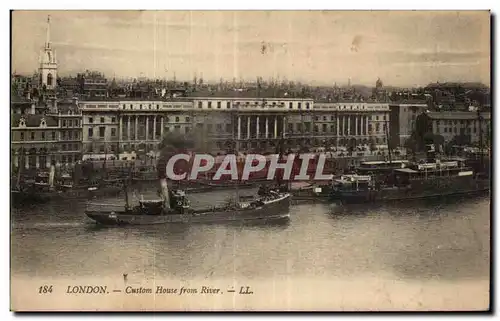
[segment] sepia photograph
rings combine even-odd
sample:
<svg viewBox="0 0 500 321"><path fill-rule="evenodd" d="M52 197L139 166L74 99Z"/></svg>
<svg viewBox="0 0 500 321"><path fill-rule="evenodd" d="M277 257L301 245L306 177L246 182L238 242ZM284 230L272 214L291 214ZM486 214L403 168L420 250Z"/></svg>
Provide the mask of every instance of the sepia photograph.
<svg viewBox="0 0 500 321"><path fill-rule="evenodd" d="M11 312L121 311L364 311L490 311L492 174L491 11L359 11L101 10L11 10L10 15L10 308Z"/></svg>

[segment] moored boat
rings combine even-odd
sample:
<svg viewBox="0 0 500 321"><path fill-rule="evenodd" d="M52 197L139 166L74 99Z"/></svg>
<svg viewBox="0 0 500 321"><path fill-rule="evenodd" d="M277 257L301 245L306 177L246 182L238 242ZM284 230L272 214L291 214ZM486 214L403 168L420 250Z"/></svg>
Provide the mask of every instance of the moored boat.
<svg viewBox="0 0 500 321"><path fill-rule="evenodd" d="M202 209L194 209L190 207L189 201L183 191L179 191L176 193L170 193L170 200L167 207L165 199L153 200L141 200L137 206L131 207L127 205L122 208L115 206L112 207L89 203L86 211L86 215L97 223L104 225L147 225L181 223L185 224L196 223L205 223L249 221L268 221L285 220L289 218L290 194L286 193L272 192L267 195L256 198L250 201L242 202L240 201L217 207Z"/></svg>
<svg viewBox="0 0 500 321"><path fill-rule="evenodd" d="M383 180L377 177L368 175L344 175L334 181L331 199L345 203L366 203L431 198L458 195L465 196L488 192L491 184L490 180L479 175L475 175L472 169L468 168L459 160L451 161L437 161L432 163L410 164L404 168L397 168Z"/></svg>

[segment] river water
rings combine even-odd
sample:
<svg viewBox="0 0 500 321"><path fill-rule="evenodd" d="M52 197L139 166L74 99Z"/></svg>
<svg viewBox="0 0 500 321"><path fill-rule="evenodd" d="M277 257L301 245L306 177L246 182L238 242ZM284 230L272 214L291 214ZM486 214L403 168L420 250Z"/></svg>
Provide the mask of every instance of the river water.
<svg viewBox="0 0 500 321"><path fill-rule="evenodd" d="M291 208L291 219L287 224L271 225L222 224L179 226L154 226L131 228L98 228L84 216L85 201L64 201L13 210L11 224L11 273L13 279L28 280L48 278L74 280L89 278L121 278L125 272L130 280L148 282L156 279L187 280L197 279L210 280L233 279L264 284L282 280L306 287L337 280L337 299L317 298L312 294L307 297L297 294L284 303L273 302L274 306L258 304L252 308L290 309L291 299L300 308L337 310L342 309L482 309L488 306L490 251L490 201L488 196L469 199L450 199L431 202L422 201L380 206L347 206L319 204L296 205ZM193 206L204 206L225 200L228 195L225 191L191 195ZM378 293L380 287L374 285L377 280L386 280L385 291L389 298L385 305L370 297L358 300L364 293Z"/></svg>

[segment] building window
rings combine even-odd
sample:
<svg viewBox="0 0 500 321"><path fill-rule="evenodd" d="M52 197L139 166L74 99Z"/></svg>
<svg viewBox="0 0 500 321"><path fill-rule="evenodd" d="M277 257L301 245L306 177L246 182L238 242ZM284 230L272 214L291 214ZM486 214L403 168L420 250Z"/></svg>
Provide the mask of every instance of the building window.
<svg viewBox="0 0 500 321"><path fill-rule="evenodd" d="M66 120L63 120L62 122L62 126L65 127L66 127L67 123L66 125Z"/></svg>
<svg viewBox="0 0 500 321"><path fill-rule="evenodd" d="M202 106L202 102L200 102L202 101L198 102L198 108L200 108L201 110Z"/></svg>
<svg viewBox="0 0 500 321"><path fill-rule="evenodd" d="M377 121L379 120L379 116L377 116L379 115L375 116Z"/></svg>
<svg viewBox="0 0 500 321"><path fill-rule="evenodd" d="M31 132L31 140L34 140L35 138L35 133L33 132Z"/></svg>
<svg viewBox="0 0 500 321"><path fill-rule="evenodd" d="M179 122L180 120L180 118L179 117L175 117L175 122Z"/></svg>
<svg viewBox="0 0 500 321"><path fill-rule="evenodd" d="M45 140L45 132L41 132L41 136L42 140Z"/></svg>
<svg viewBox="0 0 500 321"><path fill-rule="evenodd" d="M66 144L62 144L61 149L64 151L66 151L67 147Z"/></svg>
<svg viewBox="0 0 500 321"><path fill-rule="evenodd" d="M217 125L216 123L217 132L220 132L222 129L222 124L218 123Z"/></svg>
<svg viewBox="0 0 500 321"><path fill-rule="evenodd" d="M221 107L221 102L217 102L217 108L220 109Z"/></svg>
<svg viewBox="0 0 500 321"><path fill-rule="evenodd" d="M334 121L335 117L333 116L331 116L330 119L332 121Z"/></svg>
<svg viewBox="0 0 500 321"><path fill-rule="evenodd" d="M56 132L52 132L52 140L56 140Z"/></svg>
<svg viewBox="0 0 500 321"><path fill-rule="evenodd" d="M301 103L299 101L298 105L298 109L301 109Z"/></svg>
<svg viewBox="0 0 500 321"><path fill-rule="evenodd" d="M90 116L88 120L91 125L93 122L93 118L91 117Z"/></svg>
<svg viewBox="0 0 500 321"><path fill-rule="evenodd" d="M191 121L190 120L190 117L186 117L185 120L187 122Z"/></svg>
<svg viewBox="0 0 500 321"><path fill-rule="evenodd" d="M101 151L99 152L104 152L104 145L100 145L99 150Z"/></svg>
<svg viewBox="0 0 500 321"><path fill-rule="evenodd" d="M306 109L309 109L310 107L310 103L306 103Z"/></svg>
<svg viewBox="0 0 500 321"><path fill-rule="evenodd" d="M111 128L111 136L115 137L116 135L116 128Z"/></svg>
<svg viewBox="0 0 500 321"><path fill-rule="evenodd" d="M227 109L231 108L231 103L229 102L226 103L226 107Z"/></svg>
<svg viewBox="0 0 500 321"><path fill-rule="evenodd" d="M142 104L140 104L140 109L142 109Z"/></svg>
<svg viewBox="0 0 500 321"><path fill-rule="evenodd" d="M104 117L101 117L100 119L100 123L104 123L105 121Z"/></svg>
<svg viewBox="0 0 500 321"><path fill-rule="evenodd" d="M99 127L99 137L103 138L105 135L105 127Z"/></svg>
<svg viewBox="0 0 500 321"><path fill-rule="evenodd" d="M89 138L93 137L93 128L89 128L88 131L88 137L91 137Z"/></svg>
<svg viewBox="0 0 500 321"><path fill-rule="evenodd" d="M116 118L114 117L112 117L111 122L114 123L116 122Z"/></svg>
<svg viewBox="0 0 500 321"><path fill-rule="evenodd" d="M208 103L208 108L212 108L212 103L210 100Z"/></svg>
<svg viewBox="0 0 500 321"><path fill-rule="evenodd" d="M326 121L327 121L327 116L323 116L323 120Z"/></svg>
<svg viewBox="0 0 500 321"><path fill-rule="evenodd" d="M291 101L289 104L289 109L292 109L293 108L293 104Z"/></svg>
<svg viewBox="0 0 500 321"><path fill-rule="evenodd" d="M24 140L24 132L21 132L20 135L20 139L23 140Z"/></svg>

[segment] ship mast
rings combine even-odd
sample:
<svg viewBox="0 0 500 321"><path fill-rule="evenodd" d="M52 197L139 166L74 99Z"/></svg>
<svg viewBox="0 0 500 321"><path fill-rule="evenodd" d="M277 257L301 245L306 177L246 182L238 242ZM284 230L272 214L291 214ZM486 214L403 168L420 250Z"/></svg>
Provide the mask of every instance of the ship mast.
<svg viewBox="0 0 500 321"><path fill-rule="evenodd" d="M392 155L390 143L389 139L389 129L388 122L386 119L385 124L385 130L387 142L388 151L389 155L389 164L392 164Z"/></svg>

